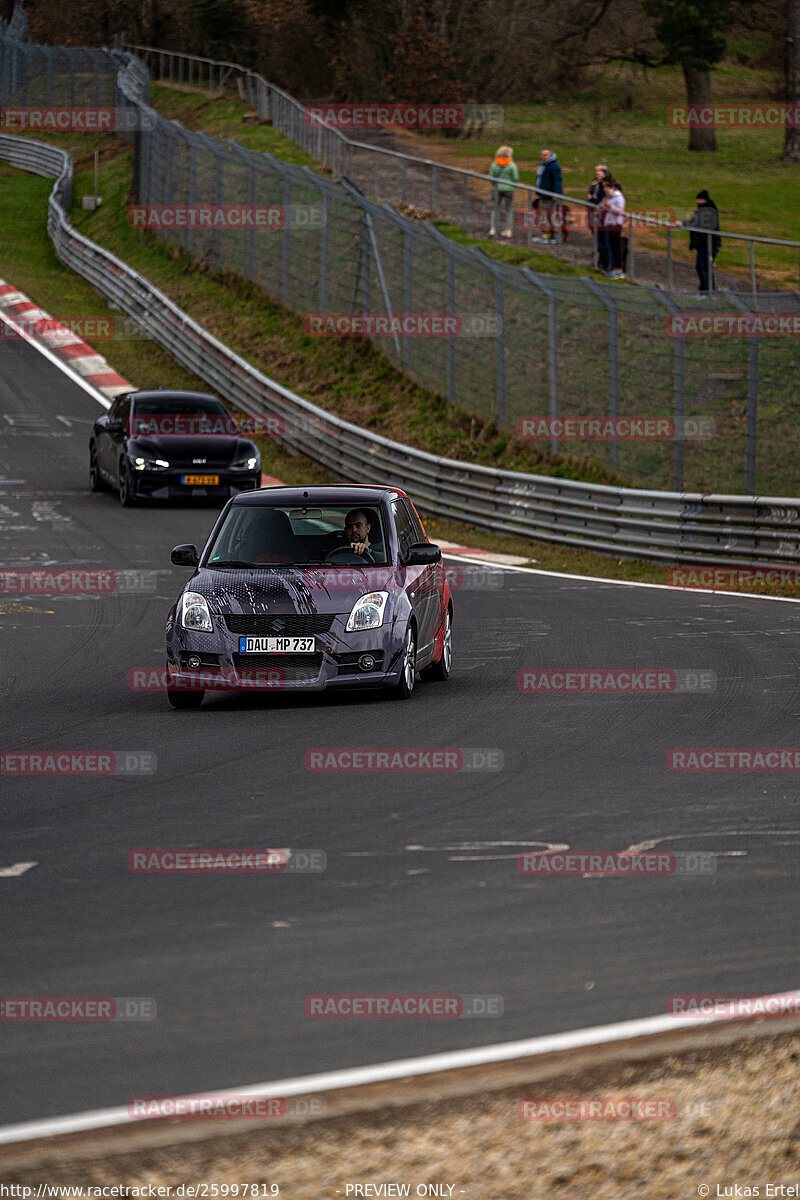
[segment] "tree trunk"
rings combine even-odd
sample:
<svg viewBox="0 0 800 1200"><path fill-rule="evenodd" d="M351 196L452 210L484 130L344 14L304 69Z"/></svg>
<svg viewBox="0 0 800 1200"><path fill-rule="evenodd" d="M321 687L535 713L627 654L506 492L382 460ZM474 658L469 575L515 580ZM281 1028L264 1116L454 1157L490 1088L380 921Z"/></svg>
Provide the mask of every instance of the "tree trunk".
<svg viewBox="0 0 800 1200"><path fill-rule="evenodd" d="M693 63L683 61L682 66L686 87L689 108L703 108L712 105L710 71L707 66L699 67ZM717 149L714 125L690 128L689 151L713 151Z"/></svg>
<svg viewBox="0 0 800 1200"><path fill-rule="evenodd" d="M786 74L786 97L789 105L794 111L794 116L800 116L800 0L787 0L787 51ZM800 123L786 126L783 156L783 161L800 162Z"/></svg>

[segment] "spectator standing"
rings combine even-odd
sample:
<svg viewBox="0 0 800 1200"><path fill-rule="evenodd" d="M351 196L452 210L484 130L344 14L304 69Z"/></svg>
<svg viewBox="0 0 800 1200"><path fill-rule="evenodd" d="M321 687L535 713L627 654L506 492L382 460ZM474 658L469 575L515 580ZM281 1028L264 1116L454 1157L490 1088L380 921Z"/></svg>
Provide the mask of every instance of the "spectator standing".
<svg viewBox="0 0 800 1200"><path fill-rule="evenodd" d="M495 237L499 224L506 223L500 236L512 238L512 213L515 185L519 180L519 171L513 159L513 148L504 144L498 148L495 158L490 168L489 174L495 181L493 185L493 207L489 237Z"/></svg>
<svg viewBox="0 0 800 1200"><path fill-rule="evenodd" d="M625 277L622 268L623 255L622 238L625 216L625 198L618 184L610 174L603 181L604 197L599 206L602 217L602 234L605 240L606 255L611 268L605 272L609 278L621 279Z"/></svg>
<svg viewBox="0 0 800 1200"><path fill-rule="evenodd" d="M587 210L589 218L590 228L593 233L597 258L598 268L603 271L608 271L610 266L607 256L607 245L603 237L599 219L600 215L599 208ZM604 197L603 179L610 174L606 163L598 163L595 167L595 177L589 185L586 198L592 204L598 207Z"/></svg>
<svg viewBox="0 0 800 1200"><path fill-rule="evenodd" d="M696 253L695 269L699 279L699 292L701 296L708 296L710 290L714 290L714 278L713 265L722 243L722 239L711 232L720 230L718 209L706 189L697 192L695 213L686 222L675 222L676 226L691 230L689 248Z"/></svg>
<svg viewBox="0 0 800 1200"><path fill-rule="evenodd" d="M543 215L543 224L548 231L541 236L534 237L533 241L549 241L556 244L562 240L559 230L553 230L553 216L562 203L560 197L563 193L563 184L561 168L556 153L545 147L541 152L541 161L537 169L536 189L542 189L538 196L538 209ZM558 196L545 195L541 191L555 193Z"/></svg>

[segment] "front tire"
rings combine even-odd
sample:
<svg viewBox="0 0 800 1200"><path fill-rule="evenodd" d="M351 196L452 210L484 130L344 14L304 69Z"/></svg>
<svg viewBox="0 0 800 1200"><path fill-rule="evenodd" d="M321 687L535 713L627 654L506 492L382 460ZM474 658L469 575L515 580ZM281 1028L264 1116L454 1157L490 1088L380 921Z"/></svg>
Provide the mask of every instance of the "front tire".
<svg viewBox="0 0 800 1200"><path fill-rule="evenodd" d="M200 708L202 704L204 696L204 691L198 690L181 690L167 687L167 696L169 703L174 709L181 710L196 710Z"/></svg>
<svg viewBox="0 0 800 1200"><path fill-rule="evenodd" d="M119 466L119 498L120 504L124 507L129 507L133 505L135 501L134 483L130 475L130 471L124 459Z"/></svg>
<svg viewBox="0 0 800 1200"><path fill-rule="evenodd" d="M445 621L442 650L440 659L424 669L421 673L423 678L429 681L445 681L450 677L452 662L452 628L451 615L448 608Z"/></svg>
<svg viewBox="0 0 800 1200"><path fill-rule="evenodd" d="M390 690L390 695L395 699L409 699L413 693L416 673L416 638L413 626L409 625L406 631L403 648L401 672L399 681Z"/></svg>
<svg viewBox="0 0 800 1200"><path fill-rule="evenodd" d="M105 490L105 485L100 475L97 460L95 444L91 443L90 447L89 482L90 490L95 493L100 492Z"/></svg>

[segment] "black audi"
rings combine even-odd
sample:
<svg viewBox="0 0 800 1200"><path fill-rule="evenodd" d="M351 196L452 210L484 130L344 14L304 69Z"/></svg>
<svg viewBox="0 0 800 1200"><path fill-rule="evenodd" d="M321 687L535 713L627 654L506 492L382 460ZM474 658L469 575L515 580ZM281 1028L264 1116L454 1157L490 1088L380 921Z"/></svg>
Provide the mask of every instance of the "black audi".
<svg viewBox="0 0 800 1200"><path fill-rule="evenodd" d="M118 491L120 502L127 507L139 498L216 497L226 498L261 486L261 456L255 442L241 435L242 423L255 419L233 417L216 397L194 392L160 390L131 392L116 397L109 410L94 421L89 446L89 481L92 492L110 487Z"/></svg>
<svg viewBox="0 0 800 1200"><path fill-rule="evenodd" d="M172 563L195 568L168 616L166 628L166 682L169 702L176 708L199 708L205 692L268 688L293 691L359 687L388 689L397 697L410 698L418 671L431 680L447 680L451 667L452 601L439 547L429 542L413 503L398 487L339 486L271 487L236 496L226 505L201 553L191 544L172 550Z"/></svg>

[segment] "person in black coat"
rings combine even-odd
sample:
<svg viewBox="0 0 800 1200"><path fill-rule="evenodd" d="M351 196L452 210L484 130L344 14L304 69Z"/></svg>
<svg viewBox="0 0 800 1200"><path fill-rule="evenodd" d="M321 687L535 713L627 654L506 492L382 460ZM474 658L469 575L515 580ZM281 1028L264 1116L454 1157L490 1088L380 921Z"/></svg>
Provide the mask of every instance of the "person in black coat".
<svg viewBox="0 0 800 1200"><path fill-rule="evenodd" d="M718 209L707 190L703 189L696 195L696 210L687 221L675 223L679 227L690 229L690 239L689 248L696 253L695 269L699 280L699 292L707 296L714 283L713 270L714 261L721 247L722 239L711 232L720 229Z"/></svg>
<svg viewBox="0 0 800 1200"><path fill-rule="evenodd" d="M592 210L587 210L590 226L593 232L599 269L604 272L610 270L610 263L607 256L607 249L606 240L602 235L601 223L599 219L599 212L596 208ZM596 207L605 198L605 190L603 186L604 179L610 174L606 163L597 163L595 169L595 177L591 182L587 190L586 199Z"/></svg>

